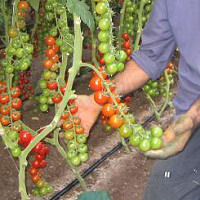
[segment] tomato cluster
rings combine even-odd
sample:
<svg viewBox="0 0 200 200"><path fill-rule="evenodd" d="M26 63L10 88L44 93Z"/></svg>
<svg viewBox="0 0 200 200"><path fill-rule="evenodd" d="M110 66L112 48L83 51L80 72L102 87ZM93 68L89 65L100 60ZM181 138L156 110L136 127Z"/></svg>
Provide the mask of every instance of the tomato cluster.
<svg viewBox="0 0 200 200"><path fill-rule="evenodd" d="M22 100L19 98L21 94L21 91L19 87L12 87L10 93L11 91L10 96L7 92L7 88L5 83L3 82L2 81L0 88L1 86L0 97L0 121L3 126L7 126L12 122L20 120L22 116L20 111L18 110L21 108L22 104Z"/></svg>
<svg viewBox="0 0 200 200"><path fill-rule="evenodd" d="M146 152L152 149L153 150L157 150L161 148L162 146L162 140L163 130L158 126L153 127L151 130L144 130L144 129L141 125L137 124L136 124L131 127L127 125L124 125L124 127L121 127L119 131L120 135L124 135L127 137L129 137L129 143L134 147L138 147L139 150L143 152Z"/></svg>
<svg viewBox="0 0 200 200"><path fill-rule="evenodd" d="M127 55L126 54L123 50L118 50L116 53L112 45L112 39L111 35L112 31L112 21L110 12L111 12L107 1L101 1L96 4L95 10L96 12L100 17L100 18L98 22L99 31L98 36L99 42L98 49L100 53L102 56L99 61L100 64L105 64L106 66L105 68L108 75L113 75L118 72L123 71L124 67L124 63L123 62L127 59Z"/></svg>
<svg viewBox="0 0 200 200"><path fill-rule="evenodd" d="M125 13L124 22L123 32L124 32L128 33L131 37L135 39L136 35L137 35L138 27L138 21L139 23L138 15L140 7L140 5L141 1L134 1L128 0L126 3L126 9ZM142 25L144 28L144 26L148 19L149 19L152 8L153 0L144 0L145 2L144 11L143 9L142 16Z"/></svg>
<svg viewBox="0 0 200 200"><path fill-rule="evenodd" d="M123 47L128 57L127 60L130 60L131 50L131 45L130 38L128 33L124 33L123 32L122 37L124 40L124 44L123 42L122 49Z"/></svg>
<svg viewBox="0 0 200 200"><path fill-rule="evenodd" d="M14 86L18 86L21 90L23 100L24 99L29 99L34 93L34 91L30 83L30 79L31 73L30 71L23 71L25 72L20 72L14 76L13 83Z"/></svg>
<svg viewBox="0 0 200 200"><path fill-rule="evenodd" d="M164 75L163 74L160 78L160 79L153 81L154 80L150 80L144 85L143 89L145 93L149 95L149 96L153 98L159 96L160 94L164 97L166 97L167 93L166 89L166 85L167 83ZM166 70L170 85L173 85L174 81L173 79L175 67L173 63L169 63L169 64ZM169 93L169 97L172 97L173 95L170 91Z"/></svg>
<svg viewBox="0 0 200 200"><path fill-rule="evenodd" d="M61 123L63 130L63 134L62 132L63 138L64 138L67 145L67 156L69 160L74 166L78 166L82 163L87 161L89 158L88 151L88 147L86 143L87 142L87 138L84 134L84 129L81 125L81 120L76 114L78 110L78 108L76 104L74 99L70 99L68 105L68 110L67 110L62 114L61 119Z"/></svg>

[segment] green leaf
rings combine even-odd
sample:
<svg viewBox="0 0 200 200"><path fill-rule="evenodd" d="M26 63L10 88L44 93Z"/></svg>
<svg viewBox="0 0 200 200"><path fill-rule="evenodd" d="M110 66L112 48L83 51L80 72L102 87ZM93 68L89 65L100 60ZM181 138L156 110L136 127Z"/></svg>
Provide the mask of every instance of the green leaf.
<svg viewBox="0 0 200 200"><path fill-rule="evenodd" d="M106 191L89 191L91 192L86 192L80 195L79 195L77 200L111 200L110 196L109 195Z"/></svg>
<svg viewBox="0 0 200 200"><path fill-rule="evenodd" d="M75 14L80 17L83 22L89 27L91 31L94 31L95 27L95 24L93 16L90 11L89 8L89 7L85 2L85 1L81 0L83 1L77 0L67 0L67 6L69 10L72 14Z"/></svg>
<svg viewBox="0 0 200 200"><path fill-rule="evenodd" d="M40 2L40 0L28 0L28 1L33 9L36 11L38 11Z"/></svg>

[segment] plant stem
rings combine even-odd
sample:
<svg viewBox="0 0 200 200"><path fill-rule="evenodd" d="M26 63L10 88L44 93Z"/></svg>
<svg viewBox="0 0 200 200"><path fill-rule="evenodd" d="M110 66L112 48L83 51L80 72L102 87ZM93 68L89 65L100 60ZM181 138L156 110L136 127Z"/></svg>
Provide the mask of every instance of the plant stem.
<svg viewBox="0 0 200 200"><path fill-rule="evenodd" d="M8 23L9 25L8 21L8 17L6 13L6 9L5 0L2 1L4 2L0 4L2 4L1 7L2 14L4 18L4 24L5 32L5 36L6 40L5 41L5 45L7 46L9 42L8 29Z"/></svg>
<svg viewBox="0 0 200 200"><path fill-rule="evenodd" d="M69 70L69 75L66 92L65 93L57 111L51 123L48 125L46 127L41 133L36 136L21 154L19 158L20 163L19 176L19 191L21 194L22 200L27 200L30 198L27 194L25 183L25 169L27 165L27 161L26 159L31 150L35 147L37 143L44 139L49 133L55 129L65 108L67 104L69 99L74 98L74 95L72 91L72 86L75 78L80 68L81 61L82 55L82 37L81 30L80 26L81 22L80 18L74 15L74 29L75 35L74 46L74 50L73 65Z"/></svg>
<svg viewBox="0 0 200 200"><path fill-rule="evenodd" d="M167 71L166 69L164 72L164 74L166 81L166 96L165 101L159 113L160 117L169 103L169 97L170 87L170 83Z"/></svg>
<svg viewBox="0 0 200 200"><path fill-rule="evenodd" d="M125 14L126 6L128 0L124 0L123 3L123 5L120 12L120 22L119 26L118 39L118 46L120 50L121 47L121 41L122 33L124 22L124 18Z"/></svg>
<svg viewBox="0 0 200 200"><path fill-rule="evenodd" d="M142 31L142 17L145 4L145 0L141 0L140 2L140 6L138 14L138 27L137 34L134 46L134 51L140 50L139 49L139 45L141 37Z"/></svg>
<svg viewBox="0 0 200 200"><path fill-rule="evenodd" d="M152 105L155 115L157 120L160 121L160 115L158 111L158 109L155 102L154 101L149 94L146 94L147 99L149 100Z"/></svg>
<svg viewBox="0 0 200 200"><path fill-rule="evenodd" d="M35 13L35 21L34 26L32 30L31 37L33 41L34 37L34 36L36 32L38 26L39 18L39 14L36 10Z"/></svg>

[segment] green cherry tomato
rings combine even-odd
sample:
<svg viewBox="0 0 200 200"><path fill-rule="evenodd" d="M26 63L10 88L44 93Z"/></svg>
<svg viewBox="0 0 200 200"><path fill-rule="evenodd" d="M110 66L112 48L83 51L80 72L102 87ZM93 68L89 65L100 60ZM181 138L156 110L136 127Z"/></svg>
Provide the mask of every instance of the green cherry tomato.
<svg viewBox="0 0 200 200"><path fill-rule="evenodd" d="M132 135L132 129L130 125L126 124L125 124L121 126L119 130L120 137L121 135L123 138L127 138L130 137L131 133Z"/></svg>
<svg viewBox="0 0 200 200"><path fill-rule="evenodd" d="M15 54L18 58L22 58L24 54L24 52L23 48L19 48L16 50L16 54Z"/></svg>
<svg viewBox="0 0 200 200"><path fill-rule="evenodd" d="M12 150L11 148L11 152L12 156L16 158L20 156L21 152L21 149L18 145L16 148L15 146Z"/></svg>
<svg viewBox="0 0 200 200"><path fill-rule="evenodd" d="M132 126L133 130L133 134L138 134L143 135L145 132L144 127L143 129L142 125L136 124Z"/></svg>
<svg viewBox="0 0 200 200"><path fill-rule="evenodd" d="M151 141L151 149L156 150L161 148L162 146L162 142L161 138L155 137L153 137Z"/></svg>
<svg viewBox="0 0 200 200"><path fill-rule="evenodd" d="M44 80L40 80L39 83L39 87L43 89L47 87L47 82Z"/></svg>
<svg viewBox="0 0 200 200"><path fill-rule="evenodd" d="M49 194L53 192L53 187L49 185L46 186L47 192Z"/></svg>
<svg viewBox="0 0 200 200"><path fill-rule="evenodd" d="M7 67L6 65L5 72L9 74L13 73L14 69L14 67L12 65L8 65Z"/></svg>
<svg viewBox="0 0 200 200"><path fill-rule="evenodd" d="M149 140L145 139L144 139L140 142L139 147L139 148L142 152L146 152L150 150L151 146L151 144Z"/></svg>
<svg viewBox="0 0 200 200"><path fill-rule="evenodd" d="M47 188L48 187L44 186L40 188L39 191L40 196L45 196L48 192L47 193Z"/></svg>
<svg viewBox="0 0 200 200"><path fill-rule="evenodd" d="M47 97L43 95L40 95L39 100L40 104L46 104L47 102Z"/></svg>
<svg viewBox="0 0 200 200"><path fill-rule="evenodd" d="M98 24L99 28L103 31L105 31L109 30L110 26L110 22L108 18L104 18L100 19Z"/></svg>
<svg viewBox="0 0 200 200"><path fill-rule="evenodd" d="M125 51L121 50L120 50L116 52L116 59L121 62L123 62L127 59L127 55Z"/></svg>
<svg viewBox="0 0 200 200"><path fill-rule="evenodd" d="M109 75L113 75L118 71L117 64L116 63L112 63L112 64L106 66L106 71Z"/></svg>
<svg viewBox="0 0 200 200"><path fill-rule="evenodd" d="M46 97L48 97L50 94L50 90L46 88L45 87L42 91L42 95Z"/></svg>
<svg viewBox="0 0 200 200"><path fill-rule="evenodd" d="M45 70L42 74L42 78L46 80L50 80L51 78L52 72L48 70Z"/></svg>
<svg viewBox="0 0 200 200"><path fill-rule="evenodd" d="M100 15L102 15L106 13L107 11L107 7L105 2L101 2L97 3L97 4L95 8L95 11Z"/></svg>
<svg viewBox="0 0 200 200"><path fill-rule="evenodd" d="M18 132L14 131L9 131L8 133L8 137L14 142L18 140L19 136Z"/></svg>
<svg viewBox="0 0 200 200"><path fill-rule="evenodd" d="M33 196L39 196L39 188L34 188L32 191Z"/></svg>
<svg viewBox="0 0 200 200"><path fill-rule="evenodd" d="M87 140L87 137L83 135L78 135L77 138L77 142L80 144L85 144Z"/></svg>
<svg viewBox="0 0 200 200"><path fill-rule="evenodd" d="M48 110L48 105L46 104L40 104L40 110L43 112L47 112Z"/></svg>
<svg viewBox="0 0 200 200"><path fill-rule="evenodd" d="M70 160L75 157L77 156L77 151L74 149L70 149L67 153L68 160L69 158Z"/></svg>
<svg viewBox="0 0 200 200"><path fill-rule="evenodd" d="M113 54L109 53L108 53L104 55L104 60L107 65L112 64L115 60L115 56Z"/></svg>
<svg viewBox="0 0 200 200"><path fill-rule="evenodd" d="M73 140L71 141L69 141L67 145L67 146L69 150L76 149L77 145L75 141Z"/></svg>
<svg viewBox="0 0 200 200"><path fill-rule="evenodd" d="M25 52L29 52L27 53L32 54L34 49L34 48L32 44L24 44L24 48Z"/></svg>
<svg viewBox="0 0 200 200"><path fill-rule="evenodd" d="M78 146L78 150L80 153L84 153L88 151L88 146L85 144L79 144Z"/></svg>
<svg viewBox="0 0 200 200"><path fill-rule="evenodd" d="M81 164L81 160L79 156L76 156L71 159L71 163L75 166L79 166Z"/></svg>
<svg viewBox="0 0 200 200"><path fill-rule="evenodd" d="M62 46L62 41L59 37L56 41L56 45L61 46Z"/></svg>
<svg viewBox="0 0 200 200"><path fill-rule="evenodd" d="M136 147L140 144L141 140L141 137L139 135L133 134L132 134L129 139L129 143L134 147Z"/></svg>
<svg viewBox="0 0 200 200"><path fill-rule="evenodd" d="M105 54L109 52L110 48L108 43L103 42L99 44L98 49L101 53Z"/></svg>
<svg viewBox="0 0 200 200"><path fill-rule="evenodd" d="M81 162L85 162L89 160L89 156L88 153L81 153L80 152L79 157L81 161Z"/></svg>
<svg viewBox="0 0 200 200"><path fill-rule="evenodd" d="M122 72L123 71L125 67L124 63L121 63L121 62L117 64L117 66L118 72Z"/></svg>
<svg viewBox="0 0 200 200"><path fill-rule="evenodd" d="M162 137L163 133L162 127L161 129L159 126L156 126L152 128L151 131L153 137L158 137L158 138Z"/></svg>
<svg viewBox="0 0 200 200"><path fill-rule="evenodd" d="M100 31L98 34L98 38L100 42L107 42L109 40L110 36L109 32L107 31Z"/></svg>
<svg viewBox="0 0 200 200"><path fill-rule="evenodd" d="M47 104L51 105L55 104L54 103L52 99L52 97L48 97Z"/></svg>

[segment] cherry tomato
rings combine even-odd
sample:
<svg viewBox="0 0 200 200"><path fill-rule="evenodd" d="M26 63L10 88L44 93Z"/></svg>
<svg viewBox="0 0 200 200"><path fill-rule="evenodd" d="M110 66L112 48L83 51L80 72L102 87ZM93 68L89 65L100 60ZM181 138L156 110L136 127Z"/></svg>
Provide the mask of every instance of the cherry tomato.
<svg viewBox="0 0 200 200"><path fill-rule="evenodd" d="M22 100L19 98L15 98L13 99L11 104L12 108L17 109L21 108L22 104Z"/></svg>
<svg viewBox="0 0 200 200"><path fill-rule="evenodd" d="M163 133L162 127L161 129L159 126L156 126L152 128L151 131L153 137L158 137L158 138L162 137Z"/></svg>
<svg viewBox="0 0 200 200"><path fill-rule="evenodd" d="M44 68L49 69L51 69L54 64L53 60L51 59L45 59L43 62L43 64ZM53 55L52 59L54 57Z"/></svg>
<svg viewBox="0 0 200 200"><path fill-rule="evenodd" d="M106 13L107 12L107 8L106 3L102 2L100 2L96 5L95 10L99 15L102 15Z"/></svg>
<svg viewBox="0 0 200 200"><path fill-rule="evenodd" d="M52 57L56 55L56 54L55 50L51 49L47 49L45 55L47 57Z"/></svg>
<svg viewBox="0 0 200 200"><path fill-rule="evenodd" d="M163 143L161 139L157 137L153 137L151 140L151 149L156 150L160 149L162 147L162 143Z"/></svg>
<svg viewBox="0 0 200 200"><path fill-rule="evenodd" d="M80 152L79 157L81 161L81 162L85 162L89 160L89 156L88 153L81 153Z"/></svg>
<svg viewBox="0 0 200 200"><path fill-rule="evenodd" d="M56 90L58 86L57 82L53 81L49 81L47 84L47 88L51 90Z"/></svg>
<svg viewBox="0 0 200 200"><path fill-rule="evenodd" d="M1 116L0 119L2 125L5 126L9 125L10 123L10 118L7 116Z"/></svg>
<svg viewBox="0 0 200 200"><path fill-rule="evenodd" d="M21 148L18 146L13 148L12 147L11 152L12 156L15 158L19 157L21 153Z"/></svg>
<svg viewBox="0 0 200 200"><path fill-rule="evenodd" d="M55 38L51 36L47 36L49 37L46 37L45 42L47 45L51 46L55 44Z"/></svg>
<svg viewBox="0 0 200 200"><path fill-rule="evenodd" d="M81 162L80 158L78 157L80 156L76 156L72 158L71 161L72 165L77 166L79 166Z"/></svg>
<svg viewBox="0 0 200 200"><path fill-rule="evenodd" d="M62 100L62 96L58 93L57 93L52 97L52 101L57 104L61 102Z"/></svg>
<svg viewBox="0 0 200 200"><path fill-rule="evenodd" d="M110 26L110 22L108 18L104 18L100 19L98 24L99 28L103 31L105 31L109 30ZM101 52L103 53L102 50Z"/></svg>
<svg viewBox="0 0 200 200"><path fill-rule="evenodd" d="M101 90L103 86L102 83L101 79L99 77L95 76L90 80L90 81L89 85L92 90L95 91Z"/></svg>
<svg viewBox="0 0 200 200"><path fill-rule="evenodd" d="M9 102L9 95L6 93L2 93L4 94L0 94L0 103L4 104Z"/></svg>
<svg viewBox="0 0 200 200"><path fill-rule="evenodd" d="M76 134L83 134L84 132L84 128L82 126L79 126L75 127L75 130Z"/></svg>
<svg viewBox="0 0 200 200"><path fill-rule="evenodd" d="M20 141L19 139L19 143L26 146L31 142L32 138L32 136L30 132L23 130L24 131L20 131L19 135Z"/></svg>
<svg viewBox="0 0 200 200"><path fill-rule="evenodd" d="M98 91L94 93L94 98L95 102L101 105L103 105L108 101L108 97L105 95L104 95L102 91Z"/></svg>
<svg viewBox="0 0 200 200"><path fill-rule="evenodd" d="M21 95L21 91L19 87L12 87L11 90L11 96L12 98L16 98L20 96Z"/></svg>
<svg viewBox="0 0 200 200"><path fill-rule="evenodd" d="M122 36L124 40L128 41L129 40L129 36L128 33L123 33Z"/></svg>
<svg viewBox="0 0 200 200"><path fill-rule="evenodd" d="M109 103L108 103L104 105L102 109L102 114L107 117L110 117L116 113L116 111L113 105Z"/></svg>
<svg viewBox="0 0 200 200"><path fill-rule="evenodd" d="M0 112L1 114L6 116L7 115L10 113L10 107L9 106L5 104L6 105L1 105L0 110Z"/></svg>
<svg viewBox="0 0 200 200"><path fill-rule="evenodd" d="M123 124L120 128L119 131L120 136L121 136L125 138L131 137L129 136L132 134L132 130L131 126L127 124Z"/></svg>
<svg viewBox="0 0 200 200"><path fill-rule="evenodd" d="M45 168L47 166L47 162L44 160L42 160L39 165L40 165L40 168Z"/></svg>
<svg viewBox="0 0 200 200"><path fill-rule="evenodd" d="M38 174L38 169L37 169L33 167L32 166L29 170L30 175L33 176Z"/></svg>
<svg viewBox="0 0 200 200"><path fill-rule="evenodd" d="M70 111L72 115L78 112L78 106L74 106L74 105L70 107Z"/></svg>
<svg viewBox="0 0 200 200"><path fill-rule="evenodd" d="M18 5L18 9L21 10L28 10L29 8L29 3L26 1L19 1Z"/></svg>
<svg viewBox="0 0 200 200"><path fill-rule="evenodd" d="M62 126L63 126L63 129L68 130L73 128L73 124L70 122L64 122Z"/></svg>
<svg viewBox="0 0 200 200"><path fill-rule="evenodd" d="M150 141L146 139L144 139L140 142L139 147L139 148L142 152L146 152L150 150L151 146Z"/></svg>
<svg viewBox="0 0 200 200"><path fill-rule="evenodd" d="M119 128L122 124L123 126L124 121L120 116L115 114L116 115L111 116L108 122L111 127L115 129Z"/></svg>
<svg viewBox="0 0 200 200"><path fill-rule="evenodd" d="M65 139L68 141L71 141L74 137L74 132L71 130L64 132L64 134L63 134Z"/></svg>
<svg viewBox="0 0 200 200"><path fill-rule="evenodd" d="M61 119L66 120L69 118L69 113L68 112L64 112L61 116Z"/></svg>
<svg viewBox="0 0 200 200"><path fill-rule="evenodd" d="M141 138L140 135L134 134L132 134L129 138L129 142L133 147L137 147L140 143L141 142Z"/></svg>
<svg viewBox="0 0 200 200"><path fill-rule="evenodd" d="M77 135L77 142L80 144L85 144L87 140L87 137L83 135Z"/></svg>
<svg viewBox="0 0 200 200"><path fill-rule="evenodd" d="M12 140L10 141L14 141L14 142L18 140L19 136L18 137L18 132L14 131L9 131L8 133L8 137Z"/></svg>

